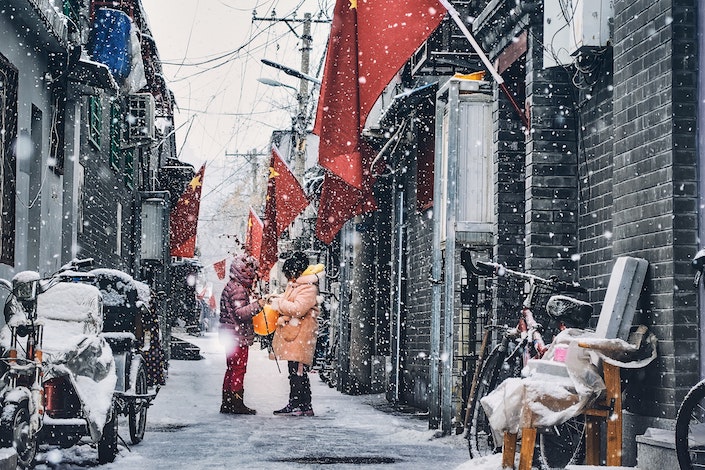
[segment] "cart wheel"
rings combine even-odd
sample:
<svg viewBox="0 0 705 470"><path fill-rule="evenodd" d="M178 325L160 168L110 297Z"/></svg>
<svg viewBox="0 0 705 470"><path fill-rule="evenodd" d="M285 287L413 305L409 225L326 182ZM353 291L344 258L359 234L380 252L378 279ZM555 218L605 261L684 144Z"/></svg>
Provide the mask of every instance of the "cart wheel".
<svg viewBox="0 0 705 470"><path fill-rule="evenodd" d="M17 453L17 463L18 467L23 469L31 467L32 462L36 456L37 446L37 442L36 435L30 437L29 413L26 403L19 404L15 403L8 403L3 407L0 423L0 447L14 447Z"/></svg>
<svg viewBox="0 0 705 470"><path fill-rule="evenodd" d="M138 399L130 402L128 406L129 414L128 418L129 424L130 437L132 444L137 444L143 440L146 426L148 406L143 399ZM135 393L143 395L147 393L147 382L146 373L143 365L141 364L138 370L135 382Z"/></svg>
<svg viewBox="0 0 705 470"><path fill-rule="evenodd" d="M117 411L113 404L109 418L104 427L102 435L98 443L98 460L100 465L115 461L114 460L118 452L118 416Z"/></svg>

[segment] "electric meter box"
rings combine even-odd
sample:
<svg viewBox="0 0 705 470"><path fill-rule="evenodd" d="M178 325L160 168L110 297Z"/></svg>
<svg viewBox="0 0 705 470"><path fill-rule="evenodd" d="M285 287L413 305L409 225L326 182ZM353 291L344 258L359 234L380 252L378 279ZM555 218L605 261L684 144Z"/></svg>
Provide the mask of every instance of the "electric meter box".
<svg viewBox="0 0 705 470"><path fill-rule="evenodd" d="M544 68L573 64L576 54L588 52L592 49L605 48L611 42L611 25L614 14L613 0L544 0Z"/></svg>

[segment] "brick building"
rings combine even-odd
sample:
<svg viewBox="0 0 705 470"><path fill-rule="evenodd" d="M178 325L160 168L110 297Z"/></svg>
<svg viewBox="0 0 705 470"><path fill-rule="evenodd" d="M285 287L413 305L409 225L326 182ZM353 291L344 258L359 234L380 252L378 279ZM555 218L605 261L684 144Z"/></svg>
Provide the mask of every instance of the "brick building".
<svg viewBox="0 0 705 470"><path fill-rule="evenodd" d="M48 275L73 258L93 258L96 267L121 269L159 291L169 287L168 214L170 194L180 195L195 171L177 160L173 120L173 97L164 80L159 56L140 0L7 0L0 8L0 180L2 221L0 225L0 276L9 280L19 271L32 270ZM129 49L130 74L126 77L109 62ZM96 36L103 32L102 40L114 47L103 55L98 53ZM176 310L162 307L160 313L167 314Z"/></svg>
<svg viewBox="0 0 705 470"><path fill-rule="evenodd" d="M649 268L635 322L646 324L659 338L659 358L642 371L628 377L625 429L625 463L635 459L635 437L650 427L670 429L683 397L701 375L701 319L690 261L700 245L701 170L698 159L703 108L698 102L701 61L698 23L705 15L696 1L647 2L641 1L569 2L575 9L568 15L564 1L476 1L454 2L471 31L506 82L509 95L487 80L489 90L475 90L491 97L490 120L461 122L461 134L488 126L491 138L493 211L490 230L456 229L452 248L438 237L434 216L449 202L442 192L429 189L429 177L439 185L438 164L434 178L433 161L442 157L447 130L437 121L447 118L439 110L455 73L465 74L484 70L475 53L448 18L412 59L378 104L378 113L368 120L368 134L380 150L390 139L395 140L385 153L391 171L378 179L380 211L347 224L339 240L351 263L365 258L373 281L350 289L348 307L352 325L365 323L370 343L363 353L348 347L346 361L387 365L385 380L366 384L371 391L385 389L392 402L429 410L431 423L450 431L450 422L462 423L462 408L469 389L482 321L506 321L507 308L517 302L517 292L501 292L494 297L466 269L471 259L491 259L521 271L578 282L588 289L588 299L599 313L614 261L619 255L646 258ZM356 298L389 298L389 305L356 302ZM512 97L529 120L528 130L507 96ZM572 38L560 35L562 30L584 34ZM470 194L459 184L460 195Z"/></svg>

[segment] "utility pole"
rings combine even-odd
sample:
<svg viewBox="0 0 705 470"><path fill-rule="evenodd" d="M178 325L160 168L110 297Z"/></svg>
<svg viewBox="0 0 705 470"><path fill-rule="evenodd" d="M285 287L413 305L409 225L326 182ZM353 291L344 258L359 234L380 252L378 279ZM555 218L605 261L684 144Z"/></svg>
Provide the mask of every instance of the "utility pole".
<svg viewBox="0 0 705 470"><path fill-rule="evenodd" d="M297 96L298 108L297 116L293 119L294 123L293 128L294 133L292 141L294 150L294 156L292 168L293 173L302 181L305 170L306 148L306 119L309 100L309 87L307 79L300 78L299 89ZM295 18L278 18L274 12L271 17L256 17L256 11L253 15L253 21L284 22L298 38L302 40L301 55L301 64L300 71L308 77L310 65L310 55L312 42L311 31L311 27L312 23L330 23L329 19L316 19L312 17L311 13L305 13L303 19ZM293 23L303 23L303 33L300 37L291 25Z"/></svg>
<svg viewBox="0 0 705 470"><path fill-rule="evenodd" d="M254 194L255 184L258 180L259 164L259 157L267 156L271 156L271 153L260 153L253 149L245 153L230 153L226 152L224 156L244 157L248 164L250 164L252 174L251 177L251 181L250 194Z"/></svg>

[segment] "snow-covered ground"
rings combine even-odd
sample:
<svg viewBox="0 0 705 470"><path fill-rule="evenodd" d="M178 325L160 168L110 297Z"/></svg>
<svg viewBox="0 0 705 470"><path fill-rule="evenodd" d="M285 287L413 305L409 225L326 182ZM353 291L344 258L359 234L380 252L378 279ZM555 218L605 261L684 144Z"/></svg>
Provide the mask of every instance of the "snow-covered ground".
<svg viewBox="0 0 705 470"><path fill-rule="evenodd" d="M213 332L202 338L187 338L200 346L204 359L199 361L172 361L166 386L162 388L149 412L147 430L144 441L136 446L122 444L115 462L99 468L127 470L176 469L300 469L308 468L343 469L418 469L499 470L501 455L468 461L467 444L461 435L436 438L424 418L381 410L386 402L382 395L348 396L328 387L315 374L311 374L313 404L316 416L312 418L274 417L272 411L285 405L288 397L288 378L257 344L251 349L245 391L245 403L259 412L254 416L233 416L219 414L221 384L225 366L224 354ZM42 448L36 469L75 469L97 466L97 450L87 443L65 450ZM128 423L120 421L120 434L129 443ZM279 364L284 372L286 364Z"/></svg>

